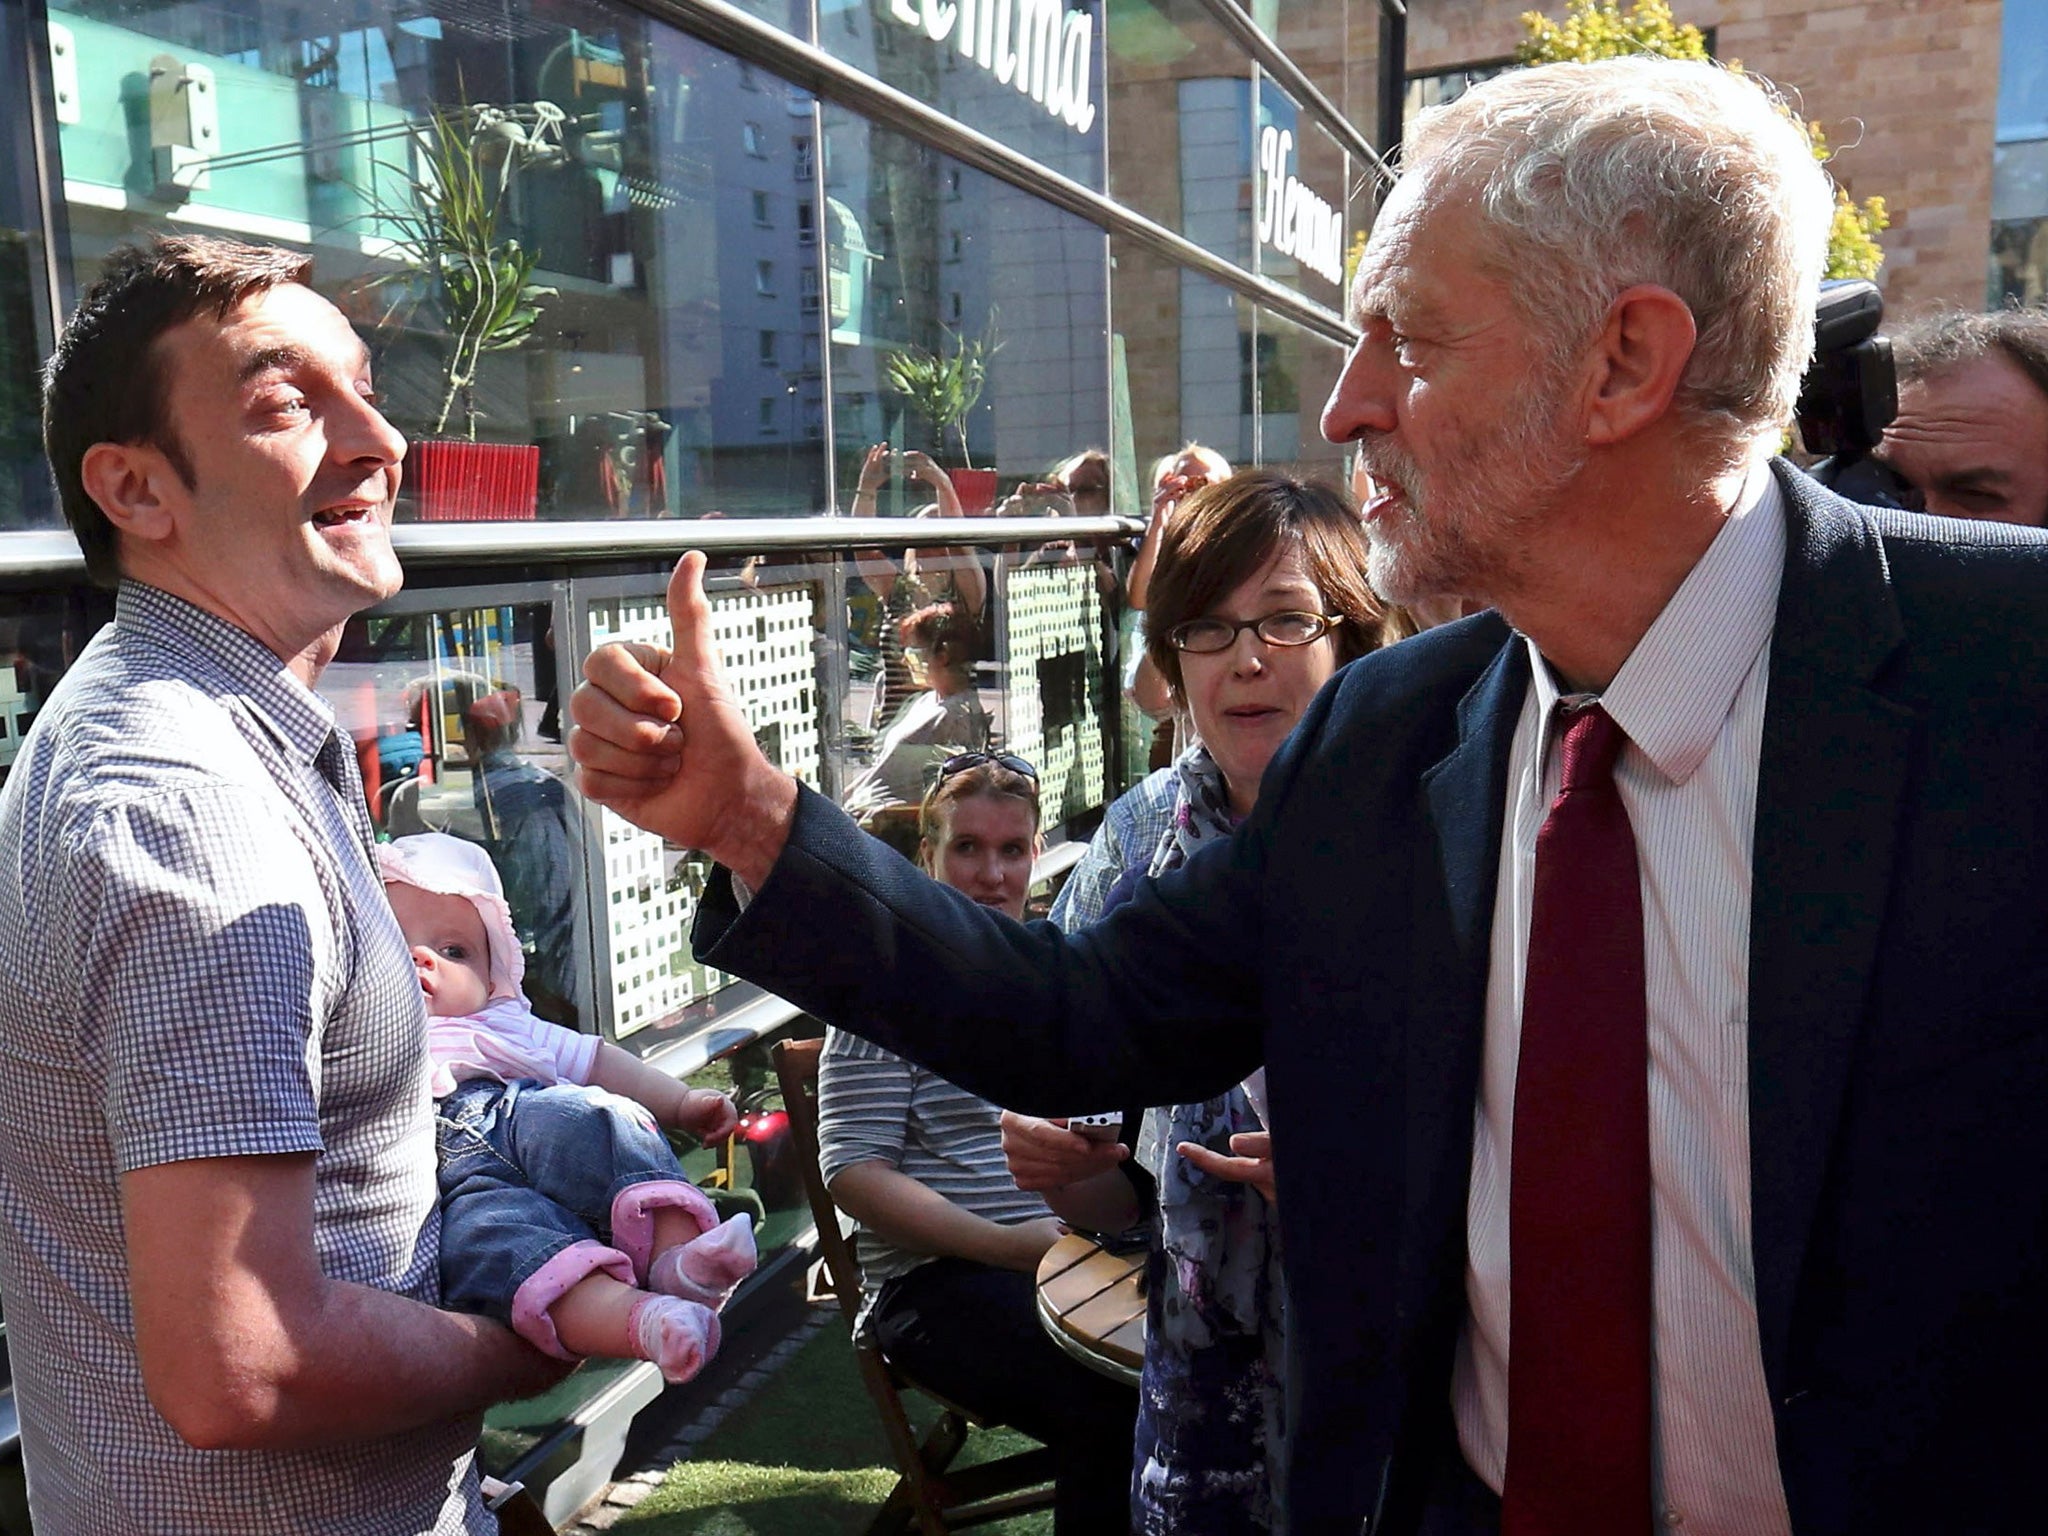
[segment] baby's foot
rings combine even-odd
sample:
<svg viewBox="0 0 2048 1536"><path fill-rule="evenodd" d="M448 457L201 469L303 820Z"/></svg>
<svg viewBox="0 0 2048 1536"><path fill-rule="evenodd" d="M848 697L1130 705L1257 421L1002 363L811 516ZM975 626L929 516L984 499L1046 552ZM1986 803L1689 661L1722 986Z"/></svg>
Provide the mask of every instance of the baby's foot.
<svg viewBox="0 0 2048 1536"><path fill-rule="evenodd" d="M716 1313L698 1302L665 1295L648 1295L636 1304L629 1318L629 1328L644 1357L656 1364L667 1382L677 1384L691 1380L717 1352L722 1334Z"/></svg>
<svg viewBox="0 0 2048 1536"><path fill-rule="evenodd" d="M715 1308L722 1306L739 1282L757 1267L757 1253L749 1215L741 1213L687 1243L677 1245L657 1256L649 1268L647 1283L652 1290Z"/></svg>

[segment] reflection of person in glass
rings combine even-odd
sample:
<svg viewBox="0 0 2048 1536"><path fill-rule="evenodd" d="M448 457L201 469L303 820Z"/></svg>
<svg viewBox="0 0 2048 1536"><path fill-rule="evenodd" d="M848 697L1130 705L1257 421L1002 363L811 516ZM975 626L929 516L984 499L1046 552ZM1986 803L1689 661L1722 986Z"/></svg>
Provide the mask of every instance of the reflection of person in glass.
<svg viewBox="0 0 2048 1536"><path fill-rule="evenodd" d="M1111 463L1104 449L1091 447L1070 455L1055 465L1044 480L1022 483L997 511L1004 516L1104 517L1111 511ZM1018 561L1022 565L1064 563L1075 557L1077 547L1073 538L1056 538L1041 543ZM1105 598L1118 591L1119 579L1106 551L1098 548L1093 553L1097 589Z"/></svg>
<svg viewBox="0 0 2048 1536"><path fill-rule="evenodd" d="M953 753L987 748L994 728L975 688L974 662L978 647L977 626L951 603L937 603L903 619L900 633L910 659L921 666L927 688L905 704L878 742L874 763L848 790L844 801L850 813L860 817L887 806L914 804L923 792L928 771Z"/></svg>
<svg viewBox="0 0 2048 1536"><path fill-rule="evenodd" d="M877 640L882 664L869 721L872 728L883 729L918 687L905 656L900 626L911 614L940 601L952 602L971 623L979 624L987 601L987 577L972 548L939 546L906 551L900 567L877 549L856 554L857 571L882 604L882 622ZM958 519L966 514L948 476L927 454L913 450L897 454L886 443L870 446L863 458L850 515L875 517L878 492L897 464L904 479L929 489L935 499L913 515L922 518Z"/></svg>
<svg viewBox="0 0 2048 1536"><path fill-rule="evenodd" d="M1070 1358L1054 1344L1037 1317L1034 1278L1039 1261L1062 1231L1042 1198L1017 1190L1002 1159L996 1107L860 1038L828 1030L819 1076L819 1160L833 1198L855 1220L865 1305L861 1320L887 1357L920 1382L977 1415L1014 1426L1048 1444L1056 1458L1055 1530L1065 1535L1129 1529L1129 1459L1136 1395ZM920 807L920 861L928 874L1015 919L1022 916L1038 841L1038 785L1030 765L1013 756L974 753L948 761Z"/></svg>
<svg viewBox="0 0 2048 1536"><path fill-rule="evenodd" d="M444 1303L497 1318L542 1352L567 1360L594 1356L651 1360L671 1383L692 1379L719 1347L717 1309L756 1264L751 1219L742 1213L721 1224L709 1199L684 1177L661 1127L679 1128L709 1142L731 1134L738 1116L731 1100L715 1091L692 1089L613 1044L538 1019L520 993L524 959L495 870L481 848L444 834L426 833L380 845L377 858L388 898L411 952L429 1016L427 1043L442 1199L441 1274Z"/></svg>
<svg viewBox="0 0 2048 1536"><path fill-rule="evenodd" d="M1072 515L1087 517L1107 516L1111 506L1111 469L1107 453L1099 448L1089 448L1072 455L1055 466L1050 479L1069 497Z"/></svg>
<svg viewBox="0 0 2048 1536"><path fill-rule="evenodd" d="M464 713L475 776L474 793L486 841L496 862L519 935L531 946L532 964L526 987L539 1012L562 1023L573 1023L581 995L576 953L573 891L581 865L577 820L566 783L524 757L517 749L523 733L522 700L518 689L506 687L475 697Z"/></svg>
<svg viewBox="0 0 2048 1536"><path fill-rule="evenodd" d="M1174 453L1163 456L1152 465L1152 514L1127 578L1124 629L1124 691L1126 699L1154 726L1174 721L1174 704L1166 681L1147 653L1145 617L1153 574L1164 533L1184 501L1202 486L1219 482L1231 475L1231 464L1215 450L1191 441ZM1188 744L1179 728L1167 732L1169 757L1178 757Z"/></svg>

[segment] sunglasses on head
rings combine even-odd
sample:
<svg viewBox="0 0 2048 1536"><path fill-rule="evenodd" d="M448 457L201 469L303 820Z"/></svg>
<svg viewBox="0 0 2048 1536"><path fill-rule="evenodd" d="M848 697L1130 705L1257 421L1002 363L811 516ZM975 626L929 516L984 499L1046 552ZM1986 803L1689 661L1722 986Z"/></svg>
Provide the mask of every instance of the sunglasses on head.
<svg viewBox="0 0 2048 1536"><path fill-rule="evenodd" d="M950 756L940 764L932 786L934 789L961 773L985 766L995 766L1037 782L1039 773L1030 762L1014 754L971 751Z"/></svg>

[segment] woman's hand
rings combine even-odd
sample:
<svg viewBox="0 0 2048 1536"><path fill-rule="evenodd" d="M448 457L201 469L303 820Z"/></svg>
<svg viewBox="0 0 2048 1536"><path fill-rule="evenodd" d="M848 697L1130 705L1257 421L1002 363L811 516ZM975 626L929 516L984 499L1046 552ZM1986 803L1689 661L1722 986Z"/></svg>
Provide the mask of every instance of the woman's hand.
<svg viewBox="0 0 2048 1536"><path fill-rule="evenodd" d="M1270 1202L1277 1203L1270 1131L1236 1133L1229 1139L1233 1157L1220 1154L1198 1144L1184 1141L1177 1145L1177 1152L1196 1168L1213 1177L1254 1187Z"/></svg>
<svg viewBox="0 0 2048 1536"><path fill-rule="evenodd" d="M1068 1231L1056 1217L1047 1216L1007 1226L1004 1230L1009 1237L1002 1266L1021 1272L1034 1274L1045 1253Z"/></svg>
<svg viewBox="0 0 2048 1536"><path fill-rule="evenodd" d="M1181 501L1194 490L1208 483L1207 475L1202 474L1189 475L1170 475L1163 477L1155 489L1152 504L1152 519L1162 525L1169 520Z"/></svg>
<svg viewBox="0 0 2048 1536"><path fill-rule="evenodd" d="M925 452L908 449L902 457L906 477L930 488L935 496L938 516L957 518L965 515L964 508L953 486L950 476Z"/></svg>
<svg viewBox="0 0 2048 1536"><path fill-rule="evenodd" d="M888 444L880 443L870 447L865 454L857 480L856 495L866 496L875 494L889 477L889 461L891 451Z"/></svg>
<svg viewBox="0 0 2048 1536"><path fill-rule="evenodd" d="M1121 1165L1130 1155L1121 1142L1092 1140L1067 1128L1063 1122L1004 1111L1000 1119L1001 1146L1012 1177L1020 1191L1044 1192L1057 1190Z"/></svg>

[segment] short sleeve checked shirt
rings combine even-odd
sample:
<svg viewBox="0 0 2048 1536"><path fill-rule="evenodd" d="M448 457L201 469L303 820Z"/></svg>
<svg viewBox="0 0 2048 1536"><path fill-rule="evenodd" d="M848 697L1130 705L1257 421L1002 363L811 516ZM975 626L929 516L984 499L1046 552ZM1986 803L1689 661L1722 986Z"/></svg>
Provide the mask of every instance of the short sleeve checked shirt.
<svg viewBox="0 0 2048 1536"><path fill-rule="evenodd" d="M0 794L0 1270L35 1521L41 1536L131 1536L132 1532L345 1533L489 1532L471 1463L475 1419L313 1451L197 1451L185 1444L147 1402L134 1349L117 1181L126 1171L190 1158L316 1152L315 1239L326 1275L436 1302L438 1223L421 995L368 853L360 781L327 707L251 636L164 593L131 582L120 591L114 623L93 640L44 708Z"/></svg>

